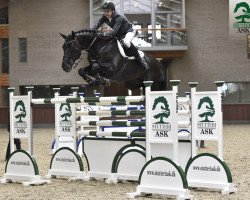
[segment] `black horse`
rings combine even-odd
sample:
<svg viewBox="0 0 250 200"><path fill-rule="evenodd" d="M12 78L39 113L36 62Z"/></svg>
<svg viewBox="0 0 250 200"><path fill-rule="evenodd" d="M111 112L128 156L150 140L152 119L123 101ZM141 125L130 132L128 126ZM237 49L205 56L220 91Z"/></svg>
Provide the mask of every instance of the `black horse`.
<svg viewBox="0 0 250 200"><path fill-rule="evenodd" d="M80 62L83 51L88 51L88 59L90 66L79 69L79 75L87 82L92 85L100 85L107 86L110 84L109 80L121 83L127 88L133 90L143 87L143 81L149 80L153 81L152 90L165 90L167 87L166 83L164 65L148 54L144 53L145 59L149 66L149 68L146 72L143 67L139 65L138 61L129 57L124 57L123 53L120 52L117 37L105 37L98 35L95 31L89 30L83 30L76 33L72 32L72 34L65 36L67 35L60 34L65 40L63 47L64 53L62 67L64 71L69 72Z"/></svg>

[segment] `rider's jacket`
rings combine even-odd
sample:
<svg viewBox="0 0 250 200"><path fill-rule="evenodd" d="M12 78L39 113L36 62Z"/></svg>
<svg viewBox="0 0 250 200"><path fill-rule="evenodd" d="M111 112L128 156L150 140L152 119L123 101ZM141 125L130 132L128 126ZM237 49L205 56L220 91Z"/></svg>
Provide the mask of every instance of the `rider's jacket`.
<svg viewBox="0 0 250 200"><path fill-rule="evenodd" d="M114 12L111 19L107 19L104 14L103 16L102 16L95 27L95 29L97 29L104 23L105 23L113 29L109 32L107 32L107 35L111 36L115 36L119 38L123 38L128 32L131 32L135 30L132 27L132 25L124 15L119 13L116 11L114 11Z"/></svg>

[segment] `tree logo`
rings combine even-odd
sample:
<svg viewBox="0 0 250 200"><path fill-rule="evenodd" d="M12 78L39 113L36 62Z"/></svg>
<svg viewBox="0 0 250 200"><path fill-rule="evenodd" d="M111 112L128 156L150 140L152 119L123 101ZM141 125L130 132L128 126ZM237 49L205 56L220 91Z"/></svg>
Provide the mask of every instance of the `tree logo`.
<svg viewBox="0 0 250 200"><path fill-rule="evenodd" d="M229 35L231 39L236 39L244 40L246 39L246 35L250 33L250 0L229 0Z"/></svg>
<svg viewBox="0 0 250 200"><path fill-rule="evenodd" d="M213 103L210 97L206 96L206 97L201 98L199 103L198 106L198 110L202 109L203 112L200 114L198 115L202 118L206 118L203 120L199 122L213 122L208 119L208 117L210 117L214 116L215 112L214 104Z"/></svg>
<svg viewBox="0 0 250 200"><path fill-rule="evenodd" d="M62 116L60 117L65 119L61 120L67 122L71 121L66 118L71 117L72 113L72 112L71 108L70 103L61 103L60 108L59 110L62 111L64 111L63 114L59 115Z"/></svg>
<svg viewBox="0 0 250 200"><path fill-rule="evenodd" d="M160 120L154 123L155 124L168 124L168 122L165 122L164 119L167 119L170 115L170 111L168 102L165 97L161 96L159 97L154 100L154 104L153 105L152 110L155 110L158 105L160 106L161 112L153 116L155 119L159 119Z"/></svg>
<svg viewBox="0 0 250 200"><path fill-rule="evenodd" d="M14 112L17 112L17 115L15 115L15 118L19 120L17 121L15 122L17 123L21 123L19 122L23 123L24 121L21 119L26 117L26 110L24 102L22 100L18 100L20 101L17 101L15 105Z"/></svg>
<svg viewBox="0 0 250 200"><path fill-rule="evenodd" d="M239 2L241 3L237 3L236 6L235 6L233 11L236 16L234 18L239 21L237 21L237 22L233 24L233 27L236 28L241 28L246 29L250 28L250 7L248 3L246 2Z"/></svg>

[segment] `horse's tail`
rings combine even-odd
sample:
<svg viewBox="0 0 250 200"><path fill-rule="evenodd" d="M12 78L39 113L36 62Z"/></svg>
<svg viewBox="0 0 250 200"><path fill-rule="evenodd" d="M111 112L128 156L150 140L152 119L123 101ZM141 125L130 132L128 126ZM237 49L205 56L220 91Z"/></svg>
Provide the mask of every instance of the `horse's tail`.
<svg viewBox="0 0 250 200"><path fill-rule="evenodd" d="M162 76L159 82L159 83L161 90L165 91L166 90L168 89L167 75L168 71L167 73L167 67L166 67L162 70L164 70L164 76Z"/></svg>
<svg viewBox="0 0 250 200"><path fill-rule="evenodd" d="M169 63L161 62L160 62L150 54L144 53L146 62L147 62L150 67L150 69L147 74L147 79L150 80L154 81L153 85L152 86L152 90L157 91L162 91L167 90L168 87L167 82L167 64Z"/></svg>
<svg viewBox="0 0 250 200"><path fill-rule="evenodd" d="M164 75L165 76L162 76L160 80L161 88L163 88L163 90L167 90L168 88L168 67L170 63L172 60L170 59L163 59L162 61L161 59L161 63L163 66L163 70L162 68Z"/></svg>

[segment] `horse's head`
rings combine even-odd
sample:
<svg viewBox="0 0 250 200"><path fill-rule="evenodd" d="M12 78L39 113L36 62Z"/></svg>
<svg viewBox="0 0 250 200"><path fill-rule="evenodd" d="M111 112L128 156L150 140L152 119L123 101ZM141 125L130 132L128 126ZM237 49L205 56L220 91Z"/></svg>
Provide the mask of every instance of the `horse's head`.
<svg viewBox="0 0 250 200"><path fill-rule="evenodd" d="M73 31L72 34L68 35L67 36L60 33L60 34L65 40L64 44L63 45L64 54L63 56L62 67L64 71L69 72L74 67L76 60L80 58L81 54L81 48L76 39L75 33Z"/></svg>

